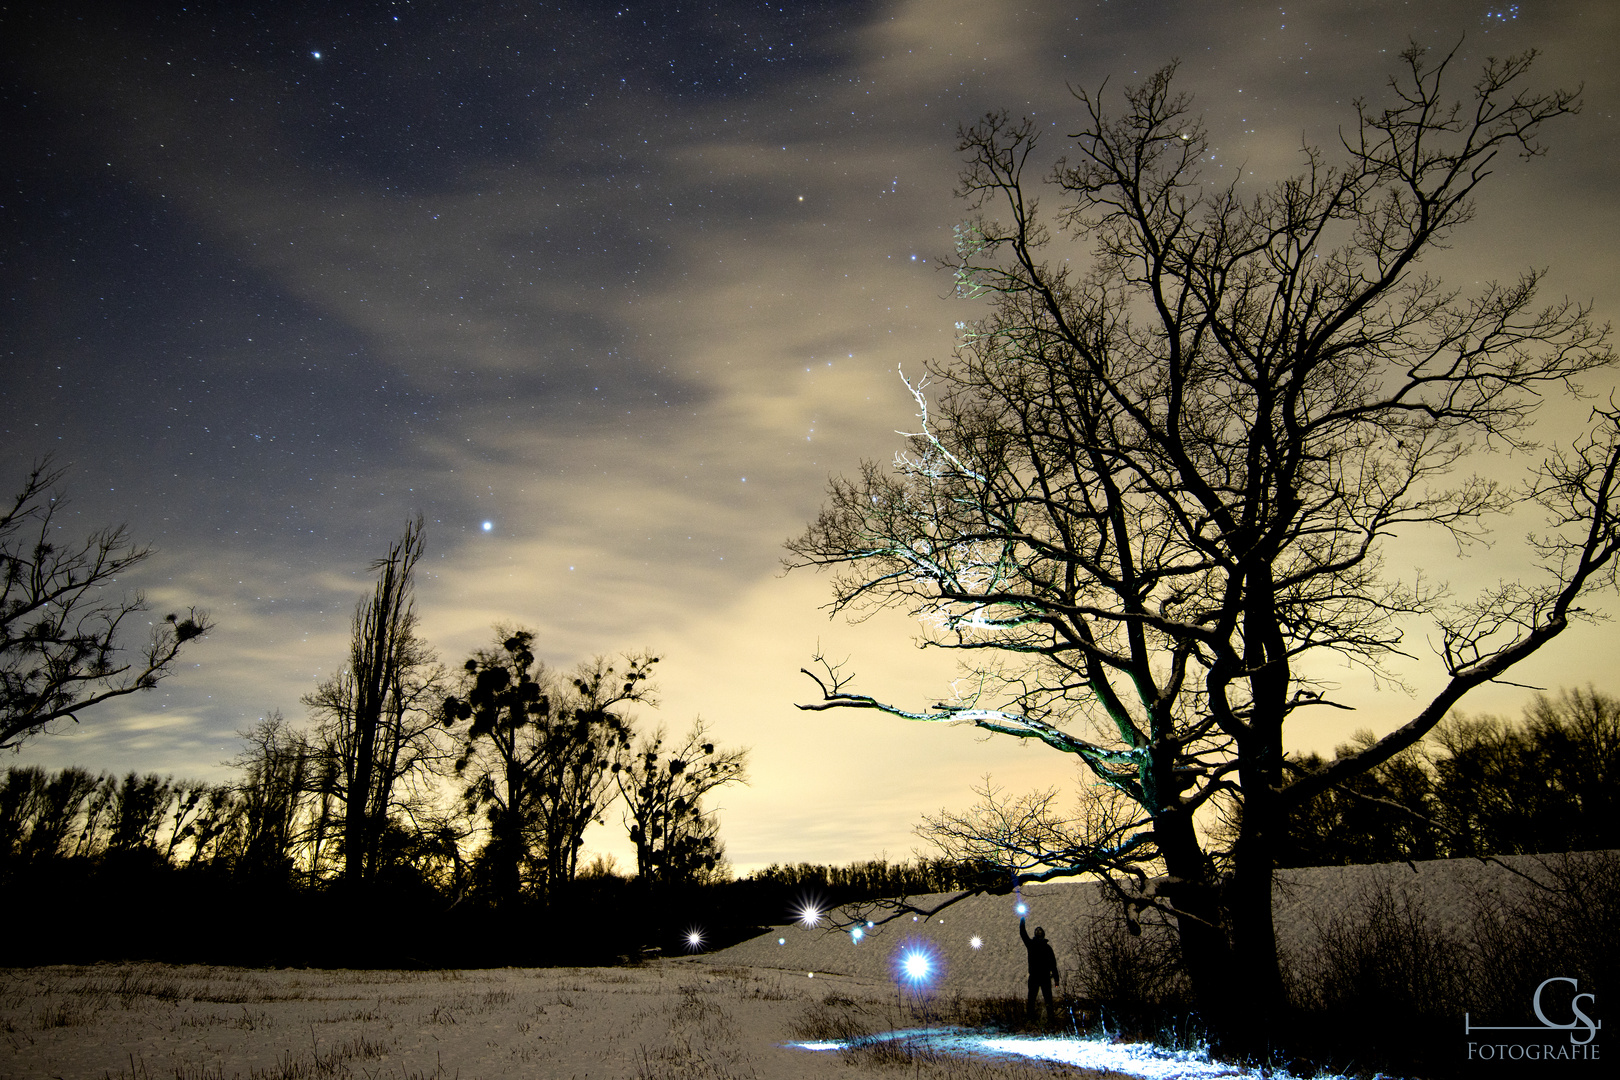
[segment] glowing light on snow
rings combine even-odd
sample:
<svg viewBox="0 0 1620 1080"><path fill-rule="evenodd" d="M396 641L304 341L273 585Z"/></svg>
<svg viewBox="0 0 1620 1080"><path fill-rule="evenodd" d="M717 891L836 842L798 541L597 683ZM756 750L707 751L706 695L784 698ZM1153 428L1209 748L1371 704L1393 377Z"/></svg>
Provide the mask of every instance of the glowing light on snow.
<svg viewBox="0 0 1620 1080"><path fill-rule="evenodd" d="M906 953L902 959L902 969L906 977L914 982L925 980L932 971L932 962L926 954L918 950Z"/></svg>
<svg viewBox="0 0 1620 1080"><path fill-rule="evenodd" d="M701 928L693 927L688 930L685 936L686 949L690 952L694 952L701 951L705 943L705 938Z"/></svg>
<svg viewBox="0 0 1620 1080"><path fill-rule="evenodd" d="M785 938L778 937L778 942L779 946L785 945Z"/></svg>
<svg viewBox="0 0 1620 1080"><path fill-rule="evenodd" d="M981 937L975 935L970 940L971 947L976 950L981 949L983 944Z"/></svg>
<svg viewBox="0 0 1620 1080"><path fill-rule="evenodd" d="M1205 1050L1173 1051L1142 1043L1113 1043L1100 1040L1017 1036L983 1036L934 1030L909 1030L883 1033L847 1042L820 1041L788 1043L795 1048L817 1051L841 1050L853 1045L868 1046L891 1042L913 1050L979 1055L993 1060L1015 1055L1027 1059L1042 1060L1148 1080L1261 1080L1261 1071L1210 1061Z"/></svg>
<svg viewBox="0 0 1620 1080"><path fill-rule="evenodd" d="M859 943L864 936L864 930L860 927L855 927L850 931L852 942Z"/></svg>
<svg viewBox="0 0 1620 1080"><path fill-rule="evenodd" d="M488 520L482 522L481 529L485 532L490 532L493 528L493 522Z"/></svg>
<svg viewBox="0 0 1620 1080"><path fill-rule="evenodd" d="M1028 906L1024 902L1020 901L1015 905L1015 912L1021 916L1027 915L1028 911Z"/></svg>
<svg viewBox="0 0 1620 1080"><path fill-rule="evenodd" d="M796 921L805 928L813 928L820 925L823 914L813 902L806 901L800 904L795 913Z"/></svg>

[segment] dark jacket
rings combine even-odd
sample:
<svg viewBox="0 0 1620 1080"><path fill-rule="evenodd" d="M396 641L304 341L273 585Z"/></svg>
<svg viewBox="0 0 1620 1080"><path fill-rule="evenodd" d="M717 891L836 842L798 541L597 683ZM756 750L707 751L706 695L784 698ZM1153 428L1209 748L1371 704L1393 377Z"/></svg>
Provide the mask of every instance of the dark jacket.
<svg viewBox="0 0 1620 1080"><path fill-rule="evenodd" d="M1025 920L1020 918L1020 936L1027 951L1029 977L1043 981L1059 976L1055 954L1049 942L1043 937L1037 939L1029 936L1025 926Z"/></svg>

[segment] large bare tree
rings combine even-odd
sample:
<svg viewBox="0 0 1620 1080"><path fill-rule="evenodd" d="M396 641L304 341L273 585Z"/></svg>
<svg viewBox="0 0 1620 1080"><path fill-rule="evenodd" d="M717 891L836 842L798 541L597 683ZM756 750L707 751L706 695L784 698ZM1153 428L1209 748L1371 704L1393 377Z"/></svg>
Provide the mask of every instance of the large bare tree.
<svg viewBox="0 0 1620 1080"><path fill-rule="evenodd" d="M372 596L359 600L352 622L349 663L302 700L319 722L320 782L342 807L343 881L352 888L371 878L391 813L409 811L410 782L432 762L449 754L442 744L436 709L444 675L431 646L419 635L414 603L414 570L424 551L423 520L418 517L370 568L378 575Z"/></svg>
<svg viewBox="0 0 1620 1080"><path fill-rule="evenodd" d="M806 708L868 708L923 722L963 723L1065 752L1137 810L1017 871L1020 881L1088 872L1158 877L1149 898L1174 917L1202 1013L1224 1053L1254 1052L1283 1000L1271 916L1273 854L1289 815L1317 793L1375 767L1421 739L1471 689L1498 678L1586 615L1582 594L1615 586L1620 413L1611 402L1592 410L1590 429L1552 451L1516 488L1461 473L1478 448L1533 449L1535 411L1547 394L1566 395L1615 358L1586 305L1537 299L1541 270L1465 293L1424 272L1420 257L1451 240L1501 153L1539 156L1542 124L1579 107L1575 93L1525 88L1532 55L1489 61L1462 103L1441 91L1449 62L1412 47L1383 107L1361 102L1335 156L1307 146L1301 173L1261 190L1210 182L1207 133L1167 67L1125 93L1122 112L1083 91L1074 154L1051 169L1060 253L1035 199L1036 126L993 114L964 133L961 191L980 213L960 229L955 269L961 293L988 303L954 354L912 384L921 424L890 471L869 463L854 480L836 480L820 517L791 545L790 566L833 567L834 609L898 605L923 618L929 644L962 650L968 674L954 699L912 710L857 693L836 664L816 671L823 697ZM1319 673L1350 663L1389 677L1413 626L1426 622L1437 651L1441 688L1394 731L1308 773L1289 769L1283 726L1302 711L1346 706ZM1523 576L1461 601L1385 565L1386 540L1425 527L1465 545L1512 505L1540 504L1548 522L1526 551ZM1241 819L1229 847L1203 826L1221 812Z"/></svg>
<svg viewBox="0 0 1620 1080"><path fill-rule="evenodd" d="M0 510L0 749L18 750L26 740L106 700L150 689L172 672L183 648L212 628L207 616L194 608L184 617L172 614L152 626L146 645L137 652L128 648L127 629L149 610L142 593L113 593L118 578L151 556L151 549L132 542L123 526L96 531L81 543L62 543L57 516L66 504L56 489L65 471L45 460L35 465L10 505Z"/></svg>

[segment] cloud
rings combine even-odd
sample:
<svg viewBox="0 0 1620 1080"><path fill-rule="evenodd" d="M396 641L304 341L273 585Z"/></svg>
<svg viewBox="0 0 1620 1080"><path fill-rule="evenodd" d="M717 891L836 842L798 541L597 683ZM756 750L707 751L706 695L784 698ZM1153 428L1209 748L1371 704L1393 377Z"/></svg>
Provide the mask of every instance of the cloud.
<svg viewBox="0 0 1620 1080"><path fill-rule="evenodd" d="M891 719L797 712L816 642L852 660L873 692L926 703L949 681L950 665L910 647L913 628L897 615L856 627L824 620L825 583L812 575L777 576L782 543L817 512L829 477L892 456L915 411L895 373L948 354L973 305L954 301L938 264L967 208L954 198L956 126L1003 106L1043 125L1044 170L1079 115L1066 84L1117 93L1175 56L1213 135L1216 179L1241 168L1259 185L1298 167L1301 136L1331 145L1357 94L1373 95L1409 33L1447 46L1465 31L1468 71L1484 52L1544 44L1547 83L1588 81L1589 113L1557 133L1547 160L1502 164L1501 184L1439 268L1472 278L1547 260L1575 294L1620 301L1610 169L1615 78L1603 55L1617 14L1540 8L1515 27L1486 25L1469 5L1325 4L1287 13L1265 3L979 4L910 2L799 6L779 19L743 5L686 23L649 7L645 26L581 5L524 24L477 5L436 27L420 21L361 55L358 29L337 12L291 28L273 19L254 53L219 44L206 23L142 24L136 16L23 26L6 48L36 98L18 114L22 237L5 348L22 374L0 391L0 428L27 454L53 448L81 463L72 479L85 529L123 519L162 550L138 579L163 611L199 602L220 621L189 667L149 696L103 710L72 736L31 746L33 760L222 775L235 731L275 707L299 719L298 697L342 661L353 603L369 588L366 567L417 511L427 515L429 552L418 591L425 632L450 665L487 643L494 621L532 625L551 664L645 646L665 655L663 720L675 731L702 712L724 743L755 746L753 787L725 793L725 835L738 862L903 854L918 814L954 803L986 769L1011 786L1073 782L1066 759ZM1410 702L1374 694L1354 723L1391 723ZM1536 675L1553 682L1594 670L1602 635L1574 668ZM1312 746L1341 737L1343 724L1305 728Z"/></svg>

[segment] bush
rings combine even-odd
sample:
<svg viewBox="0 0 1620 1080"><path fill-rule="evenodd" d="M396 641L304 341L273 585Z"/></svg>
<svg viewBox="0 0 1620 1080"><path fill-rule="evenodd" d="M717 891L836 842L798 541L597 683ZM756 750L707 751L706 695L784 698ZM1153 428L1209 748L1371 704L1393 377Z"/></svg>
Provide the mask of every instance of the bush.
<svg viewBox="0 0 1620 1080"><path fill-rule="evenodd" d="M1289 1000L1287 1023L1274 1034L1270 1063L1306 1077L1320 1069L1350 1076L1478 1077L1495 1074L1495 1066L1465 1057L1464 1013L1473 1024L1522 1025L1535 1022L1529 1003L1538 985L1551 976L1577 979L1580 992L1595 994L1584 1010L1596 1020L1620 970L1620 852L1541 856L1519 879L1520 888L1477 894L1469 911L1451 913L1428 910L1417 895L1401 886L1403 874L1379 874L1340 911L1317 914L1312 923L1316 938L1308 948L1282 957ZM1192 998L1174 927L1150 910L1133 932L1125 912L1117 908L1077 928L1064 990L1079 1028L1185 1048L1198 1038ZM1559 1075L1597 1075L1602 1062L1558 1062Z"/></svg>
<svg viewBox="0 0 1620 1080"><path fill-rule="evenodd" d="M1471 970L1467 943L1445 932L1411 895L1396 889L1388 877L1380 877L1360 894L1347 912L1314 919L1318 940L1308 955L1289 962L1294 1029L1286 1035L1285 1050L1346 1071L1368 1067L1409 1069L1420 1064L1428 1071L1444 1063L1429 1061L1433 1050L1453 1051L1451 1041L1437 1042L1435 1034L1461 1025Z"/></svg>
<svg viewBox="0 0 1620 1080"><path fill-rule="evenodd" d="M1190 982L1182 963L1176 929L1155 911L1144 912L1140 923L1117 908L1079 928L1073 947L1074 970L1069 974L1069 990L1079 1009L1110 1035L1157 1041L1169 1045L1183 1045L1191 1039L1192 994Z"/></svg>
<svg viewBox="0 0 1620 1080"><path fill-rule="evenodd" d="M1596 852L1542 857L1517 890L1477 895L1466 928L1449 932L1414 897L1383 876L1365 889L1345 912L1317 920L1317 943L1305 956L1286 958L1295 1023L1286 1038L1286 1049L1336 1071L1356 1073L1387 1069L1405 1075L1475 1077L1492 1067L1465 1057L1464 1013L1473 1024L1520 1025L1532 1022L1530 1001L1538 985L1552 975L1574 978L1601 1003L1620 964L1620 853ZM1581 1063L1559 1062L1560 1071L1582 1071Z"/></svg>

